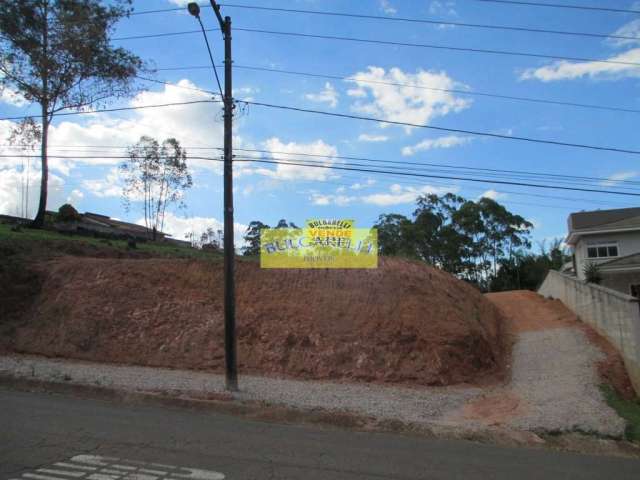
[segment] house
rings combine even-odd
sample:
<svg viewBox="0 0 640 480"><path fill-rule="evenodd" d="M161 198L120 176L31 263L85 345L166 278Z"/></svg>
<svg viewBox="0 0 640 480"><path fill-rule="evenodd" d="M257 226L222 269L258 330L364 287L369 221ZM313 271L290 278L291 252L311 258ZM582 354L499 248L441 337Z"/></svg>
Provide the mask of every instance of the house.
<svg viewBox="0 0 640 480"><path fill-rule="evenodd" d="M572 250L573 256L573 272L580 279L585 280L585 268L591 263L597 264L602 278L601 285L628 294L640 297L640 208L625 208L621 209L602 210L572 213L568 219L568 234L566 242Z"/></svg>
<svg viewBox="0 0 640 480"><path fill-rule="evenodd" d="M151 239L153 232L144 226L113 219L108 216L90 212L86 212L80 215L80 221L74 222L73 226L77 232L81 233L96 234L102 234L119 238L135 238L139 240ZM164 241L168 235L163 232L156 231L156 241Z"/></svg>

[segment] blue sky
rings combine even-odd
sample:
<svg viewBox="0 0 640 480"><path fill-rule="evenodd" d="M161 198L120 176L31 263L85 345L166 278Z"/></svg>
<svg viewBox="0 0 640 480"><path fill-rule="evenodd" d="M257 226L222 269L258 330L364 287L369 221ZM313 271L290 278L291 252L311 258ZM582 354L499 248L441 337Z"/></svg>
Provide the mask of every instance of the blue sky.
<svg viewBox="0 0 640 480"><path fill-rule="evenodd" d="M331 80L240 69L234 71L234 96L257 101L452 128L640 150L639 114L532 103L388 85L374 82L419 84L431 87L640 109L640 66L584 62L563 62L534 58L277 36L238 31L232 37L235 64L357 78L362 81ZM639 156L440 132L249 106L236 120L234 144L241 148L327 155L326 164L341 164L333 155L367 157L377 159L612 178L600 188L617 187L616 179L640 180ZM354 218L360 226L370 226L382 212L410 214L420 193L453 191L465 197L492 196L534 223L536 241L565 235L566 217L571 211L636 206L633 197L378 175L274 165L240 163L235 166L235 217L239 234L252 219L274 224L282 217L302 224L308 218ZM640 63L640 42L603 39L259 11L224 6L235 27L525 52ZM640 37L640 15L514 6L470 0L323 0L242 0L242 4L421 18L433 20L591 32ZM174 136L194 155L216 155L197 148L222 146L222 117L215 103L63 118L55 120L51 140L53 154L115 154L93 146L128 146L145 134L161 139ZM122 206L116 159L52 159L50 210L69 200L81 211L98 212L137 222L143 216L135 204L129 213ZM186 232L219 227L222 216L222 176L218 163L192 160L195 186L186 196L187 210L173 212L166 220L167 229L179 238ZM119 41L159 69L209 65L201 34ZM181 11L133 16L120 22L116 37L198 29L195 19ZM27 168L21 158L4 158L0 173L0 213L19 213ZM148 91L114 105L143 105L209 98L207 94L183 88L142 82ZM158 71L154 77L188 87L216 90L212 72L206 69ZM0 103L0 116L20 115L33 110L6 91ZM187 4L181 0L135 0L136 11ZM30 214L36 206L37 162L30 164ZM222 62L222 40L217 32L209 35L217 62ZM208 28L217 27L212 10L203 8L202 18ZM640 9L638 2L615 0L616 7ZM612 5L614 1L581 0L580 5ZM0 121L0 136L6 137L11 122ZM272 152L267 158L283 159L284 155ZM2 146L3 154L16 152Z"/></svg>

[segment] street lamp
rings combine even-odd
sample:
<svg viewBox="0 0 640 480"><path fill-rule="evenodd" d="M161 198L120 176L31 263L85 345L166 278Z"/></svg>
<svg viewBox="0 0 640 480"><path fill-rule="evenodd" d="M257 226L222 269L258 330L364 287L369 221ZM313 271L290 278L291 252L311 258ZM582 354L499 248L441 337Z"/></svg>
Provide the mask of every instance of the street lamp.
<svg viewBox="0 0 640 480"><path fill-rule="evenodd" d="M190 2L187 7L190 14L194 17L199 18L200 12L200 6L195 2Z"/></svg>

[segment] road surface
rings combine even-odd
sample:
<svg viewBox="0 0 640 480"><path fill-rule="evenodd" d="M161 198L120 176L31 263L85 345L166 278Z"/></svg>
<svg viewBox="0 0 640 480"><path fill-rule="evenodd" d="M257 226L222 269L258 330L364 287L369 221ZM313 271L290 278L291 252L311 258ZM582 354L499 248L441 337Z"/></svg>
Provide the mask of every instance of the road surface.
<svg viewBox="0 0 640 480"><path fill-rule="evenodd" d="M51 480L80 478L89 480L232 479L501 479L639 479L640 461L620 458L578 455L539 449L509 448L457 441L387 434L367 433L257 422L206 411L142 405L130 405L57 394L29 393L0 388L0 479Z"/></svg>

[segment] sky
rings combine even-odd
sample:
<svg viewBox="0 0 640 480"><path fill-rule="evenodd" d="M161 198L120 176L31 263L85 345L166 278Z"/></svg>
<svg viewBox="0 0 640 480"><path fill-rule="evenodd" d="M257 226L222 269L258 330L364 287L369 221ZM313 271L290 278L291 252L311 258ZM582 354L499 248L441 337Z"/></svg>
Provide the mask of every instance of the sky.
<svg viewBox="0 0 640 480"><path fill-rule="evenodd" d="M495 54L277 35L237 30L233 32L234 97L238 99L497 135L640 150L640 113L521 101L477 95L483 93L640 110L640 65L640 44L640 40L561 35L434 24L263 11L223 5L223 14L231 16L233 28L259 29L394 42L522 52L579 59L608 60L627 64ZM594 189L639 188L623 181L640 181L639 155L481 136L239 104L234 122L234 148L265 151L263 159L284 160L287 153L323 155L310 158L335 167L350 161L336 157L359 157L397 162L395 171L455 177L465 167L597 177ZM299 224L314 218L354 219L359 227L370 227L382 213L412 214L419 194L452 192L473 200L487 195L534 223L533 240L539 242L566 235L566 217L574 211L637 206L636 197L428 178L237 161L234 167L235 232L238 238L253 219L274 226L281 217ZM339 12L462 23L486 24L640 37L640 14L522 6L472 0L237 0L237 4ZM56 118L51 129L51 154L86 156L123 154L122 148L133 144L143 135L178 139L191 156L220 156L220 151L205 149L222 146L223 126L219 103L198 104ZM139 81L140 91L135 97L110 103L110 107L147 105L211 99L211 94L193 89L218 90L212 70L203 67L210 64L201 32L187 35L113 41L137 54L157 71L148 77L177 85ZM49 210L69 201L81 212L92 211L135 223L142 220L141 204L133 203L129 211L123 206L119 159L51 158ZM222 228L222 171L219 162L189 159L195 186L185 194L186 209L170 211L164 229L179 239L187 233ZM10 156L17 151L6 145L12 122L0 119L0 213L24 214L28 184L28 215L36 214L40 162ZM185 10L131 16L119 23L114 38L199 29L198 24ZM7 89L0 96L0 117L30 114L38 110ZM563 0L568 4L640 10L640 2L621 0ZM186 0L134 0L135 11L185 6ZM223 63L223 42L218 30L208 33L216 63ZM310 73L331 78L294 75L243 68L247 66ZM212 9L202 8L202 19L207 28L218 29ZM439 164L427 171L420 163ZM515 172L506 180L523 181ZM247 151L235 150L237 157L250 155ZM533 183L550 184L548 176ZM485 171L476 178L491 178Z"/></svg>

